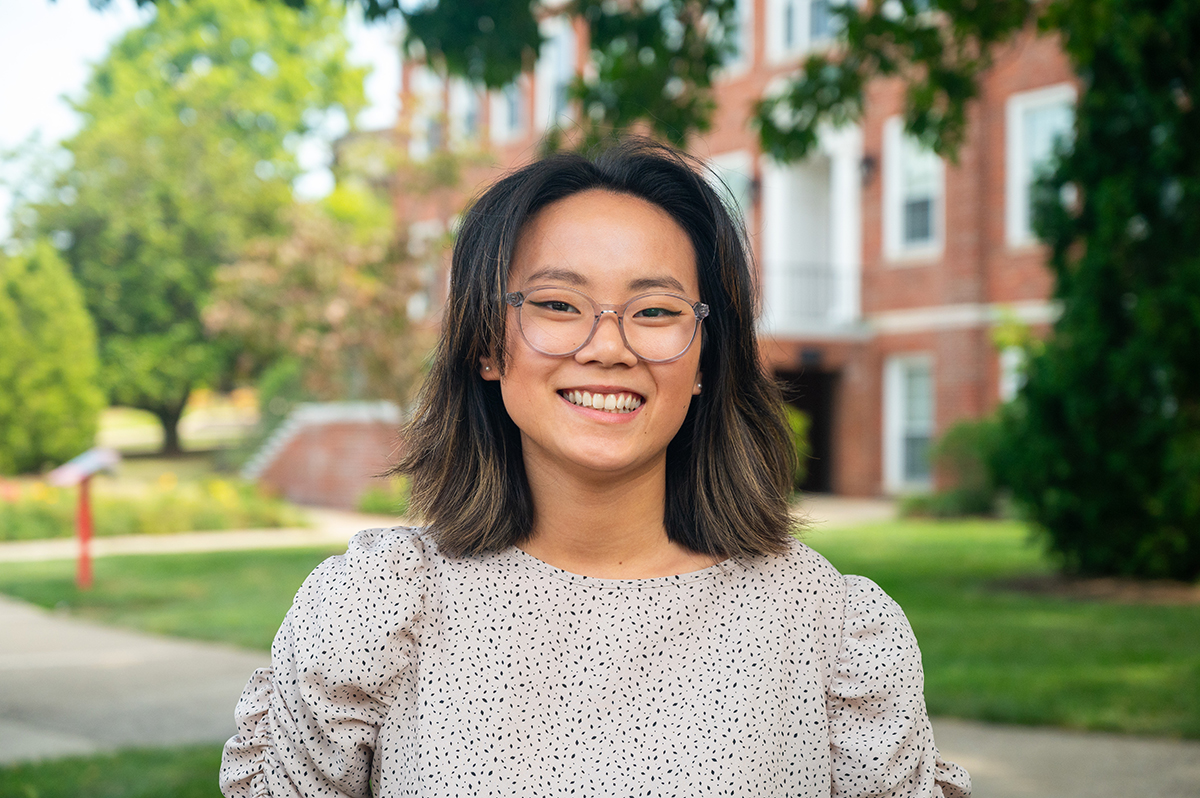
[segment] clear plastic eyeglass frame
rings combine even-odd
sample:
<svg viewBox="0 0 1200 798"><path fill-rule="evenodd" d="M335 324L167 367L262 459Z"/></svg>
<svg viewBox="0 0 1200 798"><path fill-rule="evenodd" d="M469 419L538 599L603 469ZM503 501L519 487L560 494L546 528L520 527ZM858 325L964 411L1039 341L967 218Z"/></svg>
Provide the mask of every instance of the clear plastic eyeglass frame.
<svg viewBox="0 0 1200 798"><path fill-rule="evenodd" d="M567 357L573 355L588 345L592 340L604 314L612 314L617 323L623 344L641 360L648 363L671 363L684 356L694 342L702 321L709 316L710 310L707 304L695 302L684 296L667 292L652 292L635 296L620 305L607 305L596 302L592 297L578 290L556 286L536 286L523 291L509 292L504 295L504 302L518 310L518 326L526 343L537 352L553 357ZM534 344L525 332L520 311L528 296L541 289L568 291L586 300L591 304L594 316L590 332L581 344L567 352L548 352ZM666 358L657 359L645 357L630 343L625 331L624 316L629 305L652 296L663 296L681 300L691 308L695 315L695 324L687 344L676 354Z"/></svg>

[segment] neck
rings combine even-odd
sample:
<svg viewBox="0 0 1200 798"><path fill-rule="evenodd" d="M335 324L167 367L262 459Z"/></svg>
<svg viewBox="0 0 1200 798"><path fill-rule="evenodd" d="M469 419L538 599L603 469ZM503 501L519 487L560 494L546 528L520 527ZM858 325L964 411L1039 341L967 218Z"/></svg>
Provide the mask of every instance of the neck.
<svg viewBox="0 0 1200 798"><path fill-rule="evenodd" d="M707 567L716 562L711 558L699 555L668 539L664 524L666 457L636 472L617 476L562 473L561 469L550 472L526 457L526 468L535 510L534 532L520 548L541 560L568 572L601 578L648 578L678 574Z"/></svg>

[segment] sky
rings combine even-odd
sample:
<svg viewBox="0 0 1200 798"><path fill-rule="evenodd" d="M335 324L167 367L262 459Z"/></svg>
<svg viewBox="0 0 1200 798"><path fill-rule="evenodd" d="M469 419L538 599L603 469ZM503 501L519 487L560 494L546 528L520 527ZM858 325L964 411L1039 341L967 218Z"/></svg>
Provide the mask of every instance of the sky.
<svg viewBox="0 0 1200 798"><path fill-rule="evenodd" d="M103 12L93 9L87 0L0 0L0 109L0 151L13 149L38 133L43 142L59 142L77 130L78 119L62 99L63 95L78 97L86 83L91 65L102 59L113 42L128 29L143 23L153 14L152 8L139 10L133 0L113 0ZM393 125L398 110L399 64L395 43L398 37L393 27L378 24L366 26L353 17L346 24L352 46L350 59L356 64L373 66L366 88L369 105L356 121L363 130ZM297 155L306 171L296 185L297 194L307 197L320 196L332 187L332 176L326 168L330 152L325 142L311 141L302 145ZM0 184L0 243L9 238L11 197L7 188Z"/></svg>

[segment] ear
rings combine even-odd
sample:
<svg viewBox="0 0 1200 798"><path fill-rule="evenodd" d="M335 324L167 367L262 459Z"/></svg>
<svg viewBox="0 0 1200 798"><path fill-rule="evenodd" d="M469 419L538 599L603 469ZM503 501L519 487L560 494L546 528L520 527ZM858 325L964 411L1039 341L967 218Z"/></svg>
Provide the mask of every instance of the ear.
<svg viewBox="0 0 1200 798"><path fill-rule="evenodd" d="M497 381L500 379L500 375L491 357L480 357L480 375L484 380Z"/></svg>
<svg viewBox="0 0 1200 798"><path fill-rule="evenodd" d="M696 377L695 382L693 386L692 393L694 395L698 395L701 393L702 385L702 372L698 371Z"/></svg>

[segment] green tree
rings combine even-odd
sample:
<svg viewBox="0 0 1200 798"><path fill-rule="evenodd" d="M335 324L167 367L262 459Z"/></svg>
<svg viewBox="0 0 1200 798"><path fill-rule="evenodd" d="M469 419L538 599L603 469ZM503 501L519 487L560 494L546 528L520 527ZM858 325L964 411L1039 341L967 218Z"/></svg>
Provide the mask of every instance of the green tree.
<svg viewBox="0 0 1200 798"><path fill-rule="evenodd" d="M1075 144L1042 188L1039 230L1051 248L1050 263L1064 311L1042 353L1029 359L1027 386L1003 417L1006 445L1000 454L1001 475L1072 571L1192 580L1200 575L1200 225L1200 74L1195 63L1200 32L1200 6L1192 2L1109 0L1089 3L1059 3L1048 10L1049 20L1066 33L1063 45L1086 83L1078 105Z"/></svg>
<svg viewBox="0 0 1200 798"><path fill-rule="evenodd" d="M298 204L289 212L285 235L254 240L237 262L220 269L214 301L205 314L210 328L244 339L263 363L283 357L297 365L308 393L320 399L386 399L401 403L407 401L427 350L407 319L407 303L418 285L403 243L397 241L389 223L366 225L361 218L345 219L348 201L337 191L324 206Z"/></svg>
<svg viewBox="0 0 1200 798"><path fill-rule="evenodd" d="M82 130L64 145L72 160L45 194L51 199L31 204L38 221L21 231L28 236L51 234L71 266L97 325L105 384L112 401L150 410L164 426L164 451L179 450L177 424L193 386L223 384L232 372L234 347L207 334L200 319L218 265L234 261L246 241L281 230L280 212L292 203L291 182L297 173L293 151L299 139L332 113L353 117L363 102L363 71L346 66L341 7L328 2L310 2L303 12L253 0L194 0L184 3L161 3L152 22L126 34L96 68L76 109L83 117Z"/></svg>
<svg viewBox="0 0 1200 798"><path fill-rule="evenodd" d="M282 420L294 399L386 399L404 406L410 399L433 343L431 326L410 323L409 309L416 293L434 287L430 283L440 266L449 236L410 243L404 229L396 229L390 194L395 187L406 196L421 196L435 205L438 193L459 183L462 168L472 161L450 152L418 163L401 157L390 137L365 133L342 138L338 143L334 190L318 203L297 203L288 211L282 232L251 241L237 261L218 269L213 299L203 318L211 331L232 335L245 344L245 353L259 363L270 363L259 385L264 427Z"/></svg>
<svg viewBox="0 0 1200 798"><path fill-rule="evenodd" d="M0 254L0 361L0 474L23 473L62 463L92 446L104 397L97 385L98 367L95 333L79 290L68 268L48 242L39 242L26 252L10 257Z"/></svg>

